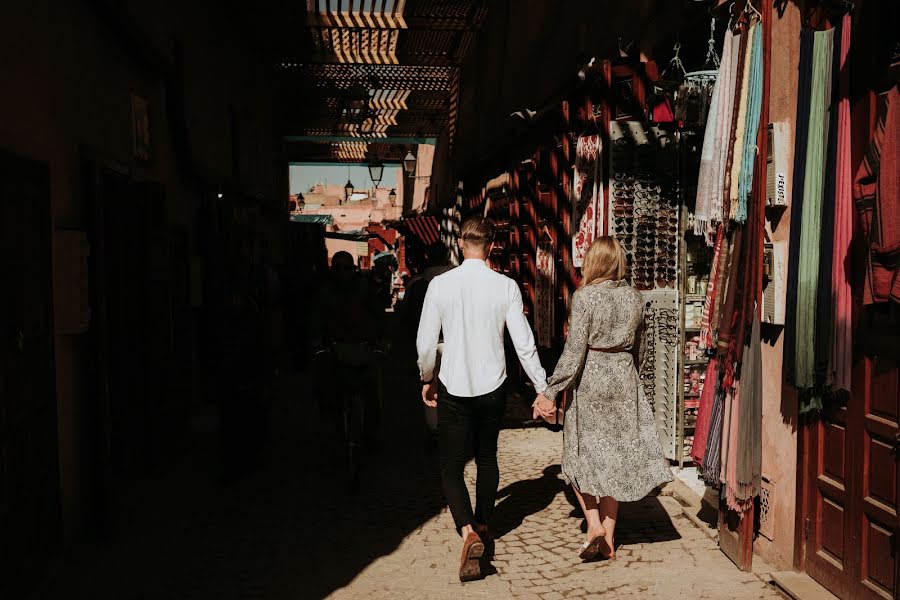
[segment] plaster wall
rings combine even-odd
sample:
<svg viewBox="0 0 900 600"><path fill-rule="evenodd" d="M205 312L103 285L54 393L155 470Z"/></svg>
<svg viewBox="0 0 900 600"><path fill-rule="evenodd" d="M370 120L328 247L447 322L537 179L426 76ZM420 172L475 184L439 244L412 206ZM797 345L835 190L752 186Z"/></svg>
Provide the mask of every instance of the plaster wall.
<svg viewBox="0 0 900 600"><path fill-rule="evenodd" d="M269 108L271 98L263 69L254 68L254 60L217 5L206 1L185 3L127 1L118 3L37 0L6 5L0 24L0 56L5 57L0 74L0 149L49 164L50 173L52 230L87 228L88 220L81 169L84 148L126 167L134 180L159 182L165 186L167 224L192 227L198 220L201 184L213 180L229 180L246 192L272 199L287 199L286 170L278 170L280 150ZM89 456L88 377L91 355L87 335L55 336L55 351L62 523L64 539L71 540L89 529L93 464ZM184 114L177 116L186 122L191 165L177 161L169 103L172 92L160 67L149 63L140 46L172 66L179 46L183 58ZM149 161L136 161L132 151L131 93L141 95L149 104L153 158ZM139 42L120 21L122 14L140 29ZM196 229L191 229L191 244L196 254Z"/></svg>
<svg viewBox="0 0 900 600"><path fill-rule="evenodd" d="M755 541L753 550L776 568L788 570L792 568L795 536L797 469L797 398L791 387L783 382L783 328L765 327L771 339L762 346L763 376L763 442L762 473L773 485L774 492L769 509L769 518L774 520L773 535L771 540L761 535ZM799 11L793 3L787 3L783 16L773 9L773 14L769 121L786 121L791 137L795 128L798 77L800 16ZM772 230L773 220L767 225L772 241L788 241L790 232L790 212L788 208ZM793 165L793 142L786 146L790 154L787 164ZM782 284L787 280L786 270L781 272ZM789 180L788 193L792 190Z"/></svg>

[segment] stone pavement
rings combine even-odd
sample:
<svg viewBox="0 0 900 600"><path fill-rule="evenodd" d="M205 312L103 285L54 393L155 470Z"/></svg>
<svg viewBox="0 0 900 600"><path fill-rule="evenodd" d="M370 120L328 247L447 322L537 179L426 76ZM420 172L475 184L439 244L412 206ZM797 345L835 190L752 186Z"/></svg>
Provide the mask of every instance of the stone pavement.
<svg viewBox="0 0 900 600"><path fill-rule="evenodd" d="M391 599L528 598L550 600L565 598L628 598L695 599L782 598L781 594L754 574L742 573L718 550L716 543L683 515L681 505L671 496L650 497L640 502L623 505L617 532L619 547L617 560L582 564L576 555L583 538L577 501L560 478L557 456L561 435L541 428L502 431L500 444L501 488L494 520L497 539L494 559L488 563L490 575L481 581L460 584L456 576L459 545L448 510L444 509L410 533L394 552L373 562L348 585L329 596L336 599L378 598ZM475 467L470 463L467 473L470 483L474 483Z"/></svg>
<svg viewBox="0 0 900 600"><path fill-rule="evenodd" d="M558 477L561 434L541 428L503 430L500 442L501 488L493 524L497 534L496 551L485 580L460 585L457 576L459 542L441 495L435 454L428 451L414 373L403 372L388 375L381 452L367 457L362 491L355 495L345 494L340 437L333 420L317 411L309 392L308 376L294 374L281 378L273 409L267 468L225 488L217 484L215 419L198 417L193 424L192 447L168 469L127 480L117 496L118 526L114 539L77 542L60 558L37 597L130 600L208 599L392 599L541 598L654 598L683 600L782 597L758 577L738 571L708 536L683 515L676 499L662 496L623 506L617 536L620 546L617 561L582 564L575 555L582 539L575 498Z"/></svg>

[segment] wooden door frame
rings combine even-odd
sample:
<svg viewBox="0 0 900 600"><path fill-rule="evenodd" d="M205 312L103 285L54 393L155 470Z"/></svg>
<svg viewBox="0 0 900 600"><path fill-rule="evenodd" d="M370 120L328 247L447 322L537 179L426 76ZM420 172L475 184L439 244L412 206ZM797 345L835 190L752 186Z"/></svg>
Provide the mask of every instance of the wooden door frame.
<svg viewBox="0 0 900 600"><path fill-rule="evenodd" d="M105 171L131 180L132 173L128 166L90 147L82 146L80 152L85 180L83 187L86 198L88 239L91 246L90 267L91 343L95 367L91 377L96 388L99 413L98 432L100 437L98 462L99 474L97 481L99 497L98 513L94 517L101 537L113 537L115 529L115 499L111 443L112 435L109 355L108 287L104 265L106 260L103 189L102 177Z"/></svg>
<svg viewBox="0 0 900 600"><path fill-rule="evenodd" d="M43 224L39 234L44 259L41 266L47 268L41 279L46 295L46 345L47 359L46 388L47 400L50 404L46 408L52 417L52 429L55 444L52 452L54 484L52 492L55 496L56 507L52 526L54 530L46 541L48 544L47 551L53 553L60 543L62 530L62 503L61 468L59 458L59 428L58 407L59 403L57 381L56 338L53 270L54 266L53 243L54 239L52 169L48 161L21 154L0 146L0 160L8 161L19 164L31 164L46 176L45 187L41 192L43 206L41 207ZM16 587L33 583L23 578L31 576L39 576L44 565L31 565L28 573L19 573L11 579L0 580L0 592L9 591L23 594L26 590ZM11 539L12 532L5 532L0 537L0 544ZM11 425L8 420L4 425L11 429Z"/></svg>

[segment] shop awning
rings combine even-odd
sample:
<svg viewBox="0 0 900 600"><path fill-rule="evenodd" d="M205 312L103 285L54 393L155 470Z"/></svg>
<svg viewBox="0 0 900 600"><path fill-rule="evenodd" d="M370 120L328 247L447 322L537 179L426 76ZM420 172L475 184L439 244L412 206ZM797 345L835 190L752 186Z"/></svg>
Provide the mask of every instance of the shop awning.
<svg viewBox="0 0 900 600"><path fill-rule="evenodd" d="M437 243L440 239L440 226L437 218L430 216L421 216L402 220L398 223L398 227L417 237L427 246Z"/></svg>
<svg viewBox="0 0 900 600"><path fill-rule="evenodd" d="M291 214L291 221L297 223L324 225L330 225L333 221L332 215L328 214Z"/></svg>
<svg viewBox="0 0 900 600"><path fill-rule="evenodd" d="M325 232L323 237L331 239L339 239L352 241L367 242L372 237L369 233L365 232L353 231L355 232Z"/></svg>

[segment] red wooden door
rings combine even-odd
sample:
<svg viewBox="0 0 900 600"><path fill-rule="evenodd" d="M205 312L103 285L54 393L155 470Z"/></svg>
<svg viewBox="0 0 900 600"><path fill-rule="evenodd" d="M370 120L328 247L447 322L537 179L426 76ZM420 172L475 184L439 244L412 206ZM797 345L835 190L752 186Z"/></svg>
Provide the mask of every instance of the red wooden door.
<svg viewBox="0 0 900 600"><path fill-rule="evenodd" d="M872 356L859 356L853 375L853 395L846 407L833 410L819 421L807 426L803 449L807 466L805 537L805 569L815 579L839 597L846 599L893 599L900 593L898 549L900 484L900 463L897 458L900 441L900 369L895 340L887 339L885 333L893 330L882 322L878 329L863 325L859 345L873 349Z"/></svg>
<svg viewBox="0 0 900 600"><path fill-rule="evenodd" d="M897 453L900 440L900 372L897 357L876 356L864 359L860 369L866 385L853 428L853 438L859 442L855 447L855 460L860 480L856 490L858 509L853 511L854 550L859 556L858 566L852 574L850 598L896 598L900 591L897 578L898 560L898 483L900 472Z"/></svg>
<svg viewBox="0 0 900 600"><path fill-rule="evenodd" d="M806 571L824 586L840 597L848 597L848 576L852 568L852 552L847 553L853 546L850 539L852 510L850 503L852 485L848 476L848 448L851 441L848 432L848 412L844 407L829 412L808 427L806 443L808 466L807 514L803 532L806 543Z"/></svg>

